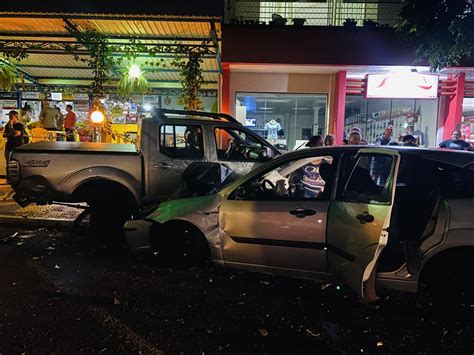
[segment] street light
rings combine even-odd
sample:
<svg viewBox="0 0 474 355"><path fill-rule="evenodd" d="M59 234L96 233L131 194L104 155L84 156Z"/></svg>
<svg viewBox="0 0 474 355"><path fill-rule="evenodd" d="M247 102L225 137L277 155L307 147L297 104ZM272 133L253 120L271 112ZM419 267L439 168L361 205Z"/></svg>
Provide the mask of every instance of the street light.
<svg viewBox="0 0 474 355"><path fill-rule="evenodd" d="M141 74L141 70L140 67L136 64L132 64L129 69L129 73L128 71L129 77L130 77L134 79L138 78Z"/></svg>
<svg viewBox="0 0 474 355"><path fill-rule="evenodd" d="M92 141L95 142L100 142L101 140L101 131L100 127L102 124L104 120L104 114L100 111L96 109L96 110L92 112L90 117L92 122L93 137Z"/></svg>
<svg viewBox="0 0 474 355"><path fill-rule="evenodd" d="M102 123L104 120L104 114L100 111L96 110L91 113L91 120L93 124L102 124Z"/></svg>

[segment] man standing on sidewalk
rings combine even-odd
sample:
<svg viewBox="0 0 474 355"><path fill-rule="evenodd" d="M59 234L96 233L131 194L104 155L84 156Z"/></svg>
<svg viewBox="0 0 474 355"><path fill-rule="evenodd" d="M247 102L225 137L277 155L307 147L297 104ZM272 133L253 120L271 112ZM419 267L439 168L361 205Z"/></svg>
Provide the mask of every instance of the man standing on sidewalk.
<svg viewBox="0 0 474 355"><path fill-rule="evenodd" d="M55 131L57 130L56 122L56 118L57 114L56 110L50 106L49 102L45 100L43 103L43 106L39 116L39 119L41 123L46 130L50 130Z"/></svg>
<svg viewBox="0 0 474 355"><path fill-rule="evenodd" d="M9 158L11 151L15 148L23 144L23 137L25 133L24 127L18 120L18 112L14 110L9 112L9 120L4 129L3 133L3 137L6 138L5 151L6 170L7 178L7 183L9 183L9 171L8 173Z"/></svg>
<svg viewBox="0 0 474 355"><path fill-rule="evenodd" d="M74 134L74 130L76 122L76 115L72 110L72 105L68 104L67 106L66 104L66 109L67 113L65 118L64 125L65 130L66 134L66 140L69 141L75 141Z"/></svg>

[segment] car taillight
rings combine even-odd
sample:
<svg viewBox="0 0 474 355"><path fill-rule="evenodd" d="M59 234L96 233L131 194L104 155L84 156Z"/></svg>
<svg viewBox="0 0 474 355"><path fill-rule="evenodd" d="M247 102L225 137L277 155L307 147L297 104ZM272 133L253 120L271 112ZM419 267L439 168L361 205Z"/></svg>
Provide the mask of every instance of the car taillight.
<svg viewBox="0 0 474 355"><path fill-rule="evenodd" d="M20 181L20 165L18 161L14 159L10 159L8 167L9 172L9 176L12 186Z"/></svg>

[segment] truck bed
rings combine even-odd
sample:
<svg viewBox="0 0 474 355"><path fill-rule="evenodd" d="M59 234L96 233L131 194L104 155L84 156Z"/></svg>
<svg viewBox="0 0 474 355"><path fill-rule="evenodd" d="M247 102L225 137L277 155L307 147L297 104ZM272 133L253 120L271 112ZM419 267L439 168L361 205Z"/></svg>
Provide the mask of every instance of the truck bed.
<svg viewBox="0 0 474 355"><path fill-rule="evenodd" d="M93 143L67 142L40 142L24 145L15 149L12 156L13 161L18 167L18 171L12 174L12 185L16 192L16 200L21 206L31 202L46 203L54 201L63 202L69 202L73 193L81 186L89 182L100 179L107 181L114 182L127 188L138 200L142 194L142 163L141 156L134 144ZM102 191L96 191L98 195Z"/></svg>

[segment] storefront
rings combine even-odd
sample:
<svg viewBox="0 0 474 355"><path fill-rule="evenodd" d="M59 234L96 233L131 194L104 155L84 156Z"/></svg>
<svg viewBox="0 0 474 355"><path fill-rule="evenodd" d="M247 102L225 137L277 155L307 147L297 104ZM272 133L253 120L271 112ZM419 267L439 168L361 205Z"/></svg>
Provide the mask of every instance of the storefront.
<svg viewBox="0 0 474 355"><path fill-rule="evenodd" d="M417 138L419 146L432 147L436 146L438 126L438 115L440 103L438 92L438 76L434 75L414 73L393 73L391 74L368 74L363 79L355 78L348 78L346 84L346 91L344 121L344 132L346 136L354 126L359 128L363 138L370 144L375 144L378 137L382 135L386 127L393 126L392 142L401 142L403 136L407 134L413 135Z"/></svg>
<svg viewBox="0 0 474 355"><path fill-rule="evenodd" d="M241 123L269 141L280 149L291 151L302 147L312 135L325 135L330 131L329 122L331 101L335 87L334 75L311 73L303 74L298 71L301 69L291 67L281 68L273 66L235 65L224 67L224 80L228 85L222 89L222 106Z"/></svg>
<svg viewBox="0 0 474 355"><path fill-rule="evenodd" d="M462 108L461 133L461 138L467 141L472 145L474 145L474 80L465 82L465 88L463 101Z"/></svg>

